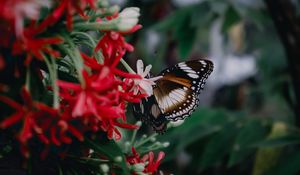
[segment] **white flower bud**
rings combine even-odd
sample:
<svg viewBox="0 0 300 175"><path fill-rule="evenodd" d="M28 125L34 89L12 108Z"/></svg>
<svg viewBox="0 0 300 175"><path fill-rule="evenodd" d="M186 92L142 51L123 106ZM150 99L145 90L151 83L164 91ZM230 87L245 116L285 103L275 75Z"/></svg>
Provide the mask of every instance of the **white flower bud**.
<svg viewBox="0 0 300 175"><path fill-rule="evenodd" d="M132 170L133 168L134 172L143 172L145 168L145 164L143 163L138 163L133 165L132 166Z"/></svg>
<svg viewBox="0 0 300 175"><path fill-rule="evenodd" d="M150 140L151 142L155 142L156 140L155 136L154 138L153 136Z"/></svg>
<svg viewBox="0 0 300 175"><path fill-rule="evenodd" d="M165 142L161 145L163 145L163 147L167 147L171 144L169 142Z"/></svg>
<svg viewBox="0 0 300 175"><path fill-rule="evenodd" d="M142 122L141 121L137 121L135 125L139 126L139 128L142 124Z"/></svg>
<svg viewBox="0 0 300 175"><path fill-rule="evenodd" d="M117 24L118 30L123 31L127 31L133 28L138 22L138 18L140 15L140 9L136 7L128 7L130 8L125 8L121 13L120 11L119 18L118 16L119 22Z"/></svg>
<svg viewBox="0 0 300 175"><path fill-rule="evenodd" d="M104 173L108 173L109 171L109 166L106 164L102 164L101 163L100 168L103 172Z"/></svg>
<svg viewBox="0 0 300 175"><path fill-rule="evenodd" d="M122 157L120 156L118 156L114 158L114 161L117 162L122 162Z"/></svg>

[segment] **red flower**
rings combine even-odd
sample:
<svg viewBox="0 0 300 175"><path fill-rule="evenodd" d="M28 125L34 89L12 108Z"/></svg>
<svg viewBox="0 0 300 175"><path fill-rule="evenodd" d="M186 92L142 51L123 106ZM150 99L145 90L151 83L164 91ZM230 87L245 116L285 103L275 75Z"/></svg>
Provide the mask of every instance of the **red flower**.
<svg viewBox="0 0 300 175"><path fill-rule="evenodd" d="M38 19L41 7L50 6L50 1L48 0L1 0L0 5L0 20L3 21L3 20L9 22L7 28L14 28L17 36L20 37L23 35L24 20L27 18L28 19L34 20Z"/></svg>
<svg viewBox="0 0 300 175"><path fill-rule="evenodd" d="M154 160L154 154L152 151L147 154L145 154L141 159L140 156L136 151L134 147L132 147L132 154L134 154L130 156L126 156L126 160L128 164L132 165L139 164L143 164L144 166L143 174L144 173L151 174L153 174L157 171L161 161L164 158L165 154L164 152L160 151L156 160ZM132 174L136 174L135 172Z"/></svg>
<svg viewBox="0 0 300 175"><path fill-rule="evenodd" d="M155 162L154 158L154 154L153 152L149 152L149 153L143 156L142 161L144 162L148 161L148 165L145 168L144 172L149 173L155 173L158 169L159 166L162 159L164 158L165 154L164 152L159 152L158 156Z"/></svg>
<svg viewBox="0 0 300 175"><path fill-rule="evenodd" d="M44 55L45 53L50 55L54 57L58 57L60 55L58 51L53 50L50 46L54 44L59 44L63 42L63 41L60 37L44 38L36 38L32 36L26 35L25 34L24 38L18 40L14 42L12 54L15 55L19 55L26 54L25 66L26 65L28 65L34 57L39 60L44 60ZM26 29L30 31L30 28Z"/></svg>
<svg viewBox="0 0 300 175"><path fill-rule="evenodd" d="M119 120L126 121L125 112L125 102L120 93L119 88L122 82L116 78L112 71L106 66L102 66L99 70L98 74L90 75L85 71L83 71L83 75L85 82L85 86L73 83L60 81L59 80L58 84L61 88L61 96L69 105L73 118L81 118L83 123L94 131L98 131L100 129L107 132L109 138L114 138L117 140L121 138L120 133L116 127L116 126L125 128L134 129L138 127L131 125L127 125L119 122Z"/></svg>
<svg viewBox="0 0 300 175"><path fill-rule="evenodd" d="M132 51L134 50L134 47L126 42L124 37L123 35L129 34L134 32L141 28L143 26L139 25L135 25L130 31L126 32L121 32L109 31L105 33L98 43L95 49L96 52L100 50L101 50L105 58L110 58L112 55L118 51L126 50L131 52Z"/></svg>
<svg viewBox="0 0 300 175"><path fill-rule="evenodd" d="M17 137L21 144L21 150L25 157L29 157L29 152L27 146L30 139L35 136L40 139L41 142L47 145L51 143L58 145L62 143L70 143L72 140L68 133L74 136L79 140L83 141L83 136L80 131L70 124L70 118L67 112L60 114L58 110L52 108L40 102L33 101L28 91L23 87L21 93L24 105L18 103L4 96L0 96L1 101L7 104L17 111L2 121L0 124L0 128L5 129L14 125L18 123L22 123L22 128Z"/></svg>
<svg viewBox="0 0 300 175"><path fill-rule="evenodd" d="M87 6L88 4L91 8L95 9L96 8L95 4L95 0L61 0L58 5L53 11L53 12L44 19L41 24L32 31L35 34L39 33L46 29L48 27L54 24L65 14L66 18L67 25L67 29L70 31L72 30L73 22L72 23L73 14L77 13L84 18L88 18L87 17L84 13L84 10Z"/></svg>

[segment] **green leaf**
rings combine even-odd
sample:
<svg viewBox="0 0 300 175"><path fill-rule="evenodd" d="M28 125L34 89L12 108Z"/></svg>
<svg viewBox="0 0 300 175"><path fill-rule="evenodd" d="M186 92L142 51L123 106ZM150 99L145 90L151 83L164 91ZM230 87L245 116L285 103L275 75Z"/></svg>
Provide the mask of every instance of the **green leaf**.
<svg viewBox="0 0 300 175"><path fill-rule="evenodd" d="M238 163L255 152L255 148L251 147L248 146L248 145L256 142L261 140L265 137L267 129L263 125L261 121L255 120L253 121L248 121L246 124L239 132L234 143L233 149L231 152L228 164L229 168L230 167Z"/></svg>
<svg viewBox="0 0 300 175"><path fill-rule="evenodd" d="M130 174L129 171L128 166L127 168L125 157L122 151L118 145L113 140L109 140L106 142L100 142L92 140L85 138L85 143L92 149L96 152L100 153L108 157L108 159L112 161L113 162L115 162L119 165L122 170L123 174ZM118 157L120 157L122 160L120 162L116 162L116 159Z"/></svg>
<svg viewBox="0 0 300 175"><path fill-rule="evenodd" d="M175 156L179 152L184 149L188 146L208 136L221 130L222 126L227 123L232 121L232 118L228 115L226 111L218 109L208 109L202 108L202 109L195 111L192 116L185 120L183 124L175 128L171 128L163 135L158 136L159 141L171 141L170 146L166 150L166 156L165 161L169 160Z"/></svg>
<svg viewBox="0 0 300 175"><path fill-rule="evenodd" d="M224 15L224 21L223 19L222 29L221 29L223 33L227 31L228 31L228 30L231 26L235 24L241 20L241 18L239 14L233 6L229 6Z"/></svg>
<svg viewBox="0 0 300 175"><path fill-rule="evenodd" d="M275 147L291 145L300 143L300 135L298 134L288 134L290 135L282 136L277 138L269 139L250 145L253 147Z"/></svg>
<svg viewBox="0 0 300 175"><path fill-rule="evenodd" d="M282 161L279 161L276 167L269 173L267 174L274 175L294 175L299 174L300 170L300 151L297 151L293 152L282 157L284 158L280 160Z"/></svg>
<svg viewBox="0 0 300 175"><path fill-rule="evenodd" d="M153 26L152 25L153 29L161 31L166 31L175 27L178 22L182 20L182 17L184 17L188 10L186 7L185 9L179 10L176 11L167 17L162 21L158 23Z"/></svg>
<svg viewBox="0 0 300 175"><path fill-rule="evenodd" d="M233 144L233 142L234 138L237 133L237 129L235 125L232 123L228 123L222 130L222 131L213 136L208 142L205 147L201 159L200 163L200 167L204 169L208 167L212 166L219 162L230 150Z"/></svg>
<svg viewBox="0 0 300 175"><path fill-rule="evenodd" d="M197 13L198 11L202 12L202 10L198 8L203 8L208 7L206 3L201 3L195 6L189 6L177 11L171 15L161 22L154 26L152 27L155 29L162 31L168 31L170 30L174 32L173 34L175 39L178 43L178 47L180 59L185 60L191 51L196 40L197 30L199 19L201 19L206 22L207 18L204 18L208 15L205 16L201 14L203 13ZM196 13L198 17L196 20L195 17ZM198 15L200 15L200 18L199 17Z"/></svg>
<svg viewBox="0 0 300 175"><path fill-rule="evenodd" d="M194 45L196 38L196 30L195 28L190 28L183 32L187 32L181 36L178 41L179 52L180 60L184 61L185 60L186 60L190 53Z"/></svg>
<svg viewBox="0 0 300 175"><path fill-rule="evenodd" d="M186 15L182 17L182 20L177 23L174 35L178 42L178 47L180 59L181 59L185 60L186 58L189 54L192 49L196 39L197 28L196 27L191 25L192 21L191 20L191 16L188 14L184 14Z"/></svg>

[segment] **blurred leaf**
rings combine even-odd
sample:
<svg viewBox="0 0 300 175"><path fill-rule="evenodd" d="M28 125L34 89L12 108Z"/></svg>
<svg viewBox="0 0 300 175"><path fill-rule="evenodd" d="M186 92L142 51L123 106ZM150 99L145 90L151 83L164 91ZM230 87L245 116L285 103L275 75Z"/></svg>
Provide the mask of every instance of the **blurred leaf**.
<svg viewBox="0 0 300 175"><path fill-rule="evenodd" d="M205 137L219 131L223 125L233 120L229 116L225 110L215 109L216 110L207 109L203 108L194 112L194 114L189 118L185 120L183 124L175 128L170 129L163 135L159 136L159 140L164 141L171 141L171 145L166 149L167 156L165 160L168 160L174 157L179 152L188 146L195 142L196 142Z"/></svg>
<svg viewBox="0 0 300 175"><path fill-rule="evenodd" d="M238 163L247 157L254 153L255 149L248 146L248 145L256 142L263 139L265 137L266 131L267 129L263 126L261 121L253 120L249 120L245 125L239 132L234 144L233 149L231 152L228 164L229 168L230 167Z"/></svg>
<svg viewBox="0 0 300 175"><path fill-rule="evenodd" d="M214 21L213 20L214 13L212 13L211 8L211 7L207 1L204 1L204 2L198 5L192 10L190 16L191 14L191 26L200 27L208 27L210 22Z"/></svg>
<svg viewBox="0 0 300 175"><path fill-rule="evenodd" d="M126 160L124 155L122 151L115 141L111 140L109 140L106 142L101 142L101 144L96 141L95 141L85 138L85 142L89 148L93 149L96 152L98 152L108 157L112 162L116 162L115 158L119 157L123 158L122 159L118 164L122 170L124 174L129 174L129 172L128 168L126 164Z"/></svg>
<svg viewBox="0 0 300 175"><path fill-rule="evenodd" d="M263 175L271 169L276 166L277 163L279 159L280 155L282 151L282 146L277 146L275 147L263 147L258 149L256 153L254 165L253 170L253 175ZM281 137L287 134L287 125L283 122L276 122L272 124L272 127L271 131L268 136L267 139L272 139Z"/></svg>
<svg viewBox="0 0 300 175"><path fill-rule="evenodd" d="M204 169L215 164L221 160L230 150L233 144L233 141L235 136L238 132L236 127L233 123L229 123L218 133L213 136L206 145L199 166Z"/></svg>
<svg viewBox="0 0 300 175"><path fill-rule="evenodd" d="M228 31L229 28L233 25L237 23L241 20L241 18L239 14L233 6L229 6L224 15L224 17L221 31L224 32Z"/></svg>
<svg viewBox="0 0 300 175"><path fill-rule="evenodd" d="M220 15L225 13L225 12L228 7L228 2L220 0L215 0L213 1L208 1L210 2L211 10L215 13Z"/></svg>
<svg viewBox="0 0 300 175"><path fill-rule="evenodd" d="M175 29L175 37L178 41L178 46L179 54L180 58L182 61L186 59L192 49L194 44L196 40L196 34L197 28L191 25L191 19L190 15L187 14L186 13L184 18L182 18L182 21L178 22Z"/></svg>
<svg viewBox="0 0 300 175"><path fill-rule="evenodd" d="M295 151L291 153L283 156L283 160L282 158L270 173L267 174L274 175L294 175L299 174L300 170L300 151Z"/></svg>
<svg viewBox="0 0 300 175"><path fill-rule="evenodd" d="M292 134L294 135L289 135L276 138L265 140L252 145L252 147L273 147L284 146L289 145L296 144L300 143L300 136L298 135L296 135Z"/></svg>
<svg viewBox="0 0 300 175"><path fill-rule="evenodd" d="M197 37L196 38L197 32L197 26L194 25L192 19L192 14L196 8L194 7L200 7L198 6L191 6L178 10L174 13L158 24L154 26L154 28L162 31L166 31L171 30L175 33L173 33L174 39L178 42L178 46L179 56L181 60L182 58L184 61L189 54L193 47Z"/></svg>
<svg viewBox="0 0 300 175"><path fill-rule="evenodd" d="M155 29L161 31L166 31L173 28L181 21L182 21L182 18L186 18L185 17L188 12L189 14L190 8L185 8L176 11L170 15L160 22L152 26L154 30Z"/></svg>
<svg viewBox="0 0 300 175"><path fill-rule="evenodd" d="M262 31L266 24L267 23L271 23L272 21L269 16L267 12L262 10L254 9L249 9L245 10L246 14L245 12L246 17L244 18L246 18L252 22L260 31Z"/></svg>

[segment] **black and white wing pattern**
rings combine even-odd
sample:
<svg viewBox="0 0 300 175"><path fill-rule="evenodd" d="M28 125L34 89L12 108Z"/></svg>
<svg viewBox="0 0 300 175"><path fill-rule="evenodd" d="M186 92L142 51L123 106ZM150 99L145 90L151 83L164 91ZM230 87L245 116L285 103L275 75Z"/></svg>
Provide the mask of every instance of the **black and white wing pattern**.
<svg viewBox="0 0 300 175"><path fill-rule="evenodd" d="M198 97L206 82L206 80L212 71L213 69L213 63L208 60L195 60L179 63L176 65L166 69L162 71L159 75L164 76L156 82L156 86L154 88L154 95L156 99L158 105L167 120L178 121L176 120L181 120L191 115L200 102Z"/></svg>
<svg viewBox="0 0 300 175"><path fill-rule="evenodd" d="M154 95L144 99L139 103L137 103L133 104L133 108L134 114L137 118L143 122L144 122L152 127L153 129L154 130L159 133L164 133L166 129L167 120L161 112L161 111L155 99Z"/></svg>
<svg viewBox="0 0 300 175"><path fill-rule="evenodd" d="M168 120L173 121L182 120L187 117L191 115L194 110L195 110L199 103L199 99L198 97L205 84L206 80L213 70L213 63L208 60L194 60L176 64L176 65L166 69L161 72L158 76L162 76L162 78L156 81L156 84L153 88L153 95L144 100L140 103L134 105L135 116L140 116L141 120L151 125L156 132L161 133L166 129L166 124Z"/></svg>

